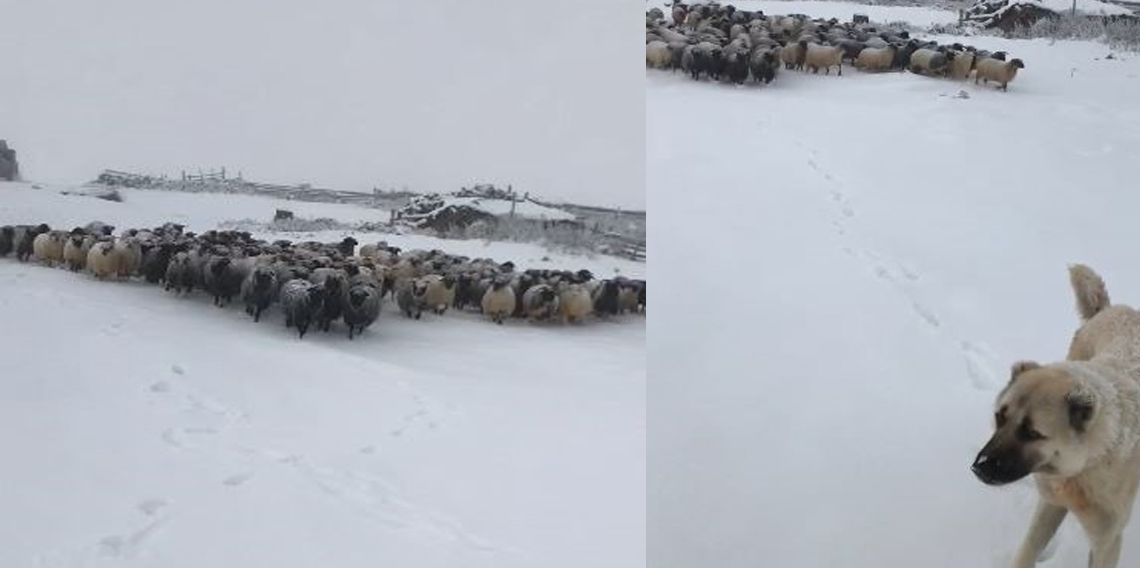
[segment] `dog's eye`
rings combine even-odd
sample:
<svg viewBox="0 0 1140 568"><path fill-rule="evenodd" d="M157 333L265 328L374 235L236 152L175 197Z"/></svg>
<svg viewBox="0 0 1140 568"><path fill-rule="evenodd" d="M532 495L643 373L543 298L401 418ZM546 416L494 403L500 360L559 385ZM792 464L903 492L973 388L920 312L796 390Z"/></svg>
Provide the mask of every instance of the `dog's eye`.
<svg viewBox="0 0 1140 568"><path fill-rule="evenodd" d="M995 413L995 422L997 427L1000 428L1005 425L1007 419L1005 413L1004 406L999 412Z"/></svg>
<svg viewBox="0 0 1140 568"><path fill-rule="evenodd" d="M1027 421L1021 423L1017 431L1017 436L1020 440L1028 442L1037 441L1045 439L1045 436L1035 429Z"/></svg>

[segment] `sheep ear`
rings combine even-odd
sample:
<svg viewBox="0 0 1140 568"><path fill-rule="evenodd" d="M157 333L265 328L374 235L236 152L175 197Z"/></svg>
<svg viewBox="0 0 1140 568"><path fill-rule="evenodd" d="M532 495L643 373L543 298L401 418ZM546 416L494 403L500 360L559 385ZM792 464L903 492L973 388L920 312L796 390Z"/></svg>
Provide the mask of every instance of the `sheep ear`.
<svg viewBox="0 0 1140 568"><path fill-rule="evenodd" d="M1081 391L1074 391L1066 395L1065 401L1067 407L1070 425L1073 429L1079 433L1083 433L1094 413L1095 407L1095 401L1090 393Z"/></svg>

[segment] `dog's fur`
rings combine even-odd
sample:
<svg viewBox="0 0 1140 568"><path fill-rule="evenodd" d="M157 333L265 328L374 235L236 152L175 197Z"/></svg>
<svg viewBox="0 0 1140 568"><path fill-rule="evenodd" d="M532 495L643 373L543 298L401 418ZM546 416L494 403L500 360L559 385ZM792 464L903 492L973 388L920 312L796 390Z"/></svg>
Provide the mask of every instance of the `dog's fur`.
<svg viewBox="0 0 1140 568"><path fill-rule="evenodd" d="M976 458L973 470L982 481L997 486L1034 474L1040 497L1029 531L1014 560L1015 568L1031 568L1069 511L1077 517L1090 542L1090 568L1114 568L1118 564L1123 530L1129 520L1140 477L1140 312L1128 306L1111 305L1103 280L1085 265L1070 266L1070 277L1083 323L1073 337L1066 361L1044 365L1025 361L1013 364L1010 382L998 396L995 411L996 432Z"/></svg>

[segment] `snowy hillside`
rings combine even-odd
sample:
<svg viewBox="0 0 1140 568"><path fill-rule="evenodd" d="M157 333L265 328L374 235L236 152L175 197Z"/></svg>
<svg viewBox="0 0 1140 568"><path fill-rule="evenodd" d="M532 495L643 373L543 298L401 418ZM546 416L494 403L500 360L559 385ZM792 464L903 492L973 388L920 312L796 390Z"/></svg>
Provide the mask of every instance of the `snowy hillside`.
<svg viewBox="0 0 1140 568"><path fill-rule="evenodd" d="M5 465L0 474L5 514L0 515L0 566L90 567L131 565L153 567L253 566L294 567L628 567L645 563L645 316L633 315L576 325L491 324L473 312L405 320L388 302L378 322L356 341L348 342L342 326L298 340L275 311L257 325L237 308L217 309L200 293L182 299L140 282L100 282L87 275L14 261L0 258L0 317L6 329L0 347L0 439ZM0 225L43 221L66 228L95 219L125 227L147 227L173 220L201 232L233 218L269 219L276 207L345 221L386 219L388 213L349 206L277 201L259 197L125 190L123 204L58 193L63 187L0 183ZM363 243L385 238L391 245L513 260L521 267L589 269L600 275L642 275L644 263L553 254L531 245L452 241L412 235L354 234ZM338 240L347 233L266 236Z"/></svg>
<svg viewBox="0 0 1140 568"><path fill-rule="evenodd" d="M670 306L653 337L648 405L654 415L685 418L654 421L650 447L649 564L655 568L718 567L1006 567L1027 528L1036 493L1028 481L1001 490L982 485L968 467L991 431L991 403L1015 359L1061 360L1078 322L1066 273L1067 263L1082 261L1102 272L1116 301L1140 306L1140 225L1133 220L1140 201L1133 162L1140 149L1140 57L1092 43L1006 40L978 37L967 42L1023 59L1026 65L1008 91L900 73L815 76L783 71L768 88L697 84L680 73L646 70L647 173L655 224L685 229L654 233L655 277L680 284L655 293L655 303ZM841 17L868 10L875 20L939 21L943 13L845 4L740 2L750 9ZM1043 568L1085 566L1088 543L1070 518ZM1125 537L1121 567L1140 563L1140 524L1134 519Z"/></svg>

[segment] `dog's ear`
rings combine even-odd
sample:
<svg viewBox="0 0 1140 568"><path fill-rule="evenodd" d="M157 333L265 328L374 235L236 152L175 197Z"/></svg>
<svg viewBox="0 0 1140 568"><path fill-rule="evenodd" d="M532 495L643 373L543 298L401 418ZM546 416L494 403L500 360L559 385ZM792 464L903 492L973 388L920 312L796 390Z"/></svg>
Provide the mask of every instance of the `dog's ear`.
<svg viewBox="0 0 1140 568"><path fill-rule="evenodd" d="M1042 368L1038 362L1022 360L1024 361L1018 361L1013 364L1011 368L1010 382L1012 383L1018 376L1027 371Z"/></svg>
<svg viewBox="0 0 1140 568"><path fill-rule="evenodd" d="M1095 411L1095 400L1091 393L1081 390L1075 390L1066 395L1065 401L1067 407L1070 424L1074 430L1080 433L1084 432Z"/></svg>

